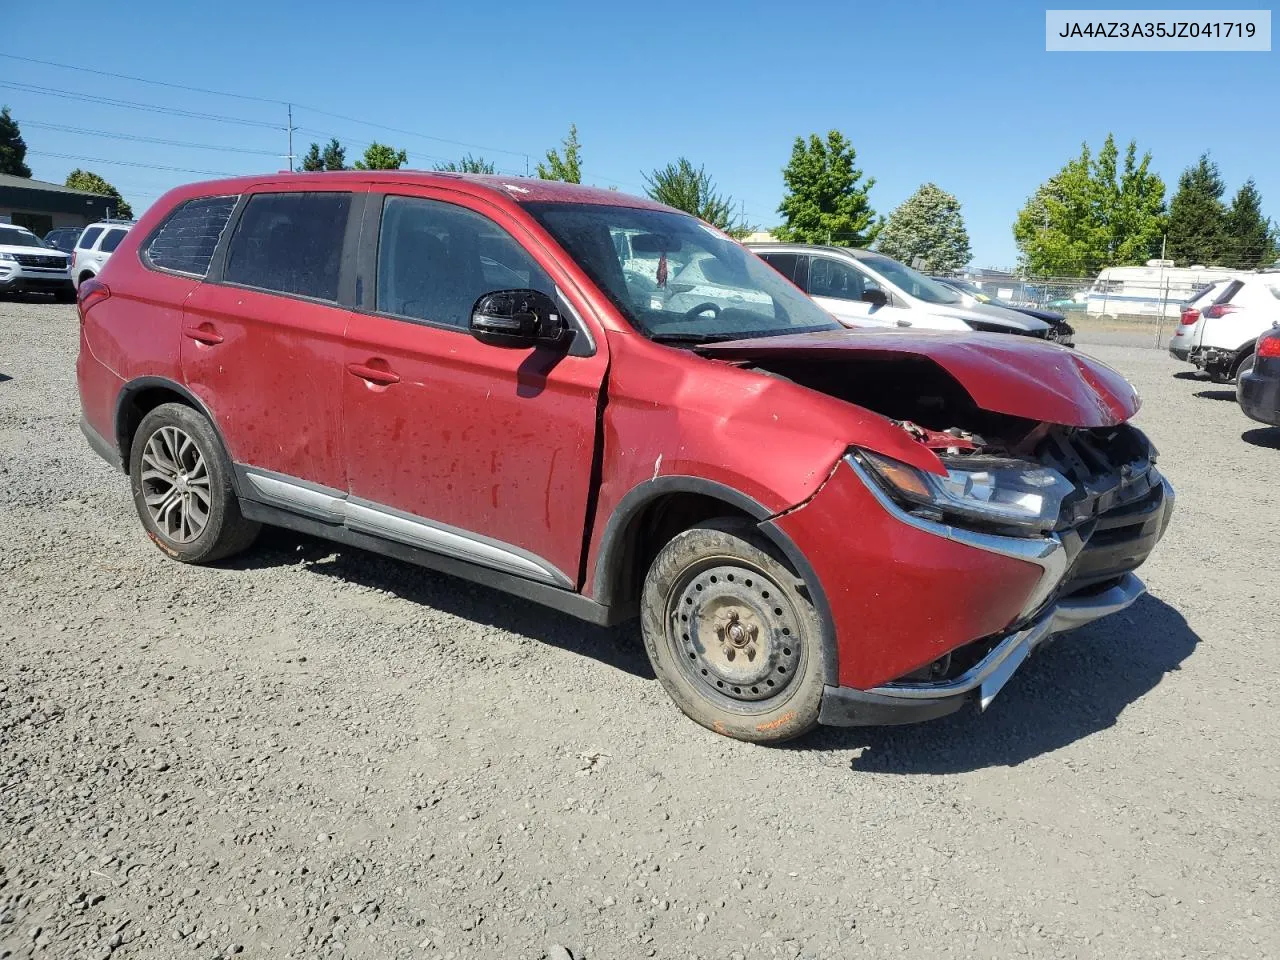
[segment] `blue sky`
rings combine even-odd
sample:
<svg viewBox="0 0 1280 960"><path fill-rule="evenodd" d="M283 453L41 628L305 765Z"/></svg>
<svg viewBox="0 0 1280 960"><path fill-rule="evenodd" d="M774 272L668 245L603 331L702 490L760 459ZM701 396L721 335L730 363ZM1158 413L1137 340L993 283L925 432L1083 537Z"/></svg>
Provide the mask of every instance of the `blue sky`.
<svg viewBox="0 0 1280 960"><path fill-rule="evenodd" d="M1020 3L711 2L551 3L289 2L225 0L215 6L121 0L90 29L50 30L41 4L21 4L6 13L3 52L297 104L295 153L333 133L349 145L350 160L374 137L408 149L415 168L472 151L520 173L576 123L584 149L584 180L640 193L641 173L683 155L706 167L758 226L776 224L783 166L796 136L838 128L853 141L861 168L876 179L872 205L886 213L929 180L961 199L977 265L1007 265L1017 257L1010 226L1025 198L1087 141L1096 148L1109 130L1149 151L1171 190L1181 169L1210 149L1232 192L1248 175L1256 178L1267 214L1280 220L1280 133L1271 108L1280 79L1276 53L1045 53L1043 5ZM0 58L0 99L23 125L35 177L60 182L75 165L94 169L142 209L167 187L203 176L185 170L244 173L281 168L285 151L284 105L192 93ZM137 110L4 86L15 83L251 121L232 123ZM54 129L41 124L219 146L221 151L153 144ZM316 112L308 107L439 138L394 133Z"/></svg>

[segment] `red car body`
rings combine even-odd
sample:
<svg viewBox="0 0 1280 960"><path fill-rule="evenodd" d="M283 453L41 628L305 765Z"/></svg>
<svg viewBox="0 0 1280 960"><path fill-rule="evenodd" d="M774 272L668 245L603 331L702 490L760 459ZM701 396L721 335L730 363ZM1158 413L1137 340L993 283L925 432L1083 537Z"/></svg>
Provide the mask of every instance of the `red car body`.
<svg viewBox="0 0 1280 960"><path fill-rule="evenodd" d="M425 553L410 542L381 543L350 513L326 533L481 580L604 624L635 613L640 569L662 535L716 506L752 518L810 583L831 648L829 722L875 722L937 715L905 678L961 648L1026 632L1029 601L1050 575L1042 561L985 550L903 520L847 453L866 449L934 475L944 474L937 431L915 430L888 411L807 384L793 371L837 363L880 376L920 371L943 392L967 397L978 415L1057 429L1096 431L1123 425L1139 407L1134 390L1117 372L1073 351L1013 336L854 332L800 335L682 349L643 337L525 206L531 203L609 204L667 209L617 193L550 182L389 171L269 176L197 184L171 191L138 222L97 280L81 291L81 346L77 369L86 435L100 454L126 469L133 429L154 404L176 398L206 413L234 463L245 514L322 534L330 497L379 504L501 546L507 552L486 565L437 543ZM305 190L430 198L478 213L506 230L552 279L591 340L590 353L543 358L535 351L497 349L461 331L407 325L359 308L364 252L342 271L343 303L322 304L153 269L139 253L169 213L188 199ZM1127 550L1100 579L1111 610L1141 592L1125 580L1165 529L1172 493L1153 471ZM271 497L275 477L298 478L318 491L314 511L284 515Z"/></svg>

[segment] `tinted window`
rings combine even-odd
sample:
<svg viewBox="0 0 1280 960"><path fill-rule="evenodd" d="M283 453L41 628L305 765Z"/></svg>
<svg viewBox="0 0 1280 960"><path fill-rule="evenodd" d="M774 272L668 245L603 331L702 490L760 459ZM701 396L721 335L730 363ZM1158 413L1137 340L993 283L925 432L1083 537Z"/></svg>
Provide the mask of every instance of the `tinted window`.
<svg viewBox="0 0 1280 960"><path fill-rule="evenodd" d="M127 233L127 231L119 229L113 229L106 232L99 247L100 251L106 253L114 252Z"/></svg>
<svg viewBox="0 0 1280 960"><path fill-rule="evenodd" d="M238 198L222 196L188 201L173 212L152 237L146 251L146 260L154 267L203 277L207 274L215 249Z"/></svg>
<svg viewBox="0 0 1280 960"><path fill-rule="evenodd" d="M846 263L821 257L813 257L810 269L809 291L811 295L856 301L861 300L866 289L879 289L879 285Z"/></svg>
<svg viewBox="0 0 1280 960"><path fill-rule="evenodd" d="M78 249L88 249L92 247L102 233L102 228L98 227L94 227L86 230L82 235L78 244Z"/></svg>
<svg viewBox="0 0 1280 960"><path fill-rule="evenodd" d="M337 302L339 275L343 242L351 200L351 193L308 192L254 195L248 202L231 241L223 280L272 291Z"/></svg>
<svg viewBox="0 0 1280 960"><path fill-rule="evenodd" d="M803 288L806 272L803 268L807 265L807 258L796 254L774 253L762 255L762 258L782 275Z"/></svg>
<svg viewBox="0 0 1280 960"><path fill-rule="evenodd" d="M377 311L466 329L474 303L485 293L503 289L535 289L554 295L554 285L537 263L507 232L483 216L450 204L417 198L389 197L385 203L379 238L377 284Z"/></svg>

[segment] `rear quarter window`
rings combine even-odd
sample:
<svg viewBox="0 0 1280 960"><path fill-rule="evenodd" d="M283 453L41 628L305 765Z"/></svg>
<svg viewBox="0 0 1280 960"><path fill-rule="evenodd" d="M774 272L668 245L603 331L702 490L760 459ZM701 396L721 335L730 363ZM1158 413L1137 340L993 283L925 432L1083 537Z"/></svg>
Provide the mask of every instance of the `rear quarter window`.
<svg viewBox="0 0 1280 960"><path fill-rule="evenodd" d="M99 238L102 232L102 228L98 227L94 227L86 230L81 236L77 245L77 249L91 249Z"/></svg>
<svg viewBox="0 0 1280 960"><path fill-rule="evenodd" d="M100 252L110 253L114 252L128 232L126 230L118 229L113 229L106 232L99 247Z"/></svg>
<svg viewBox="0 0 1280 960"><path fill-rule="evenodd" d="M190 200L174 210L152 235L144 250L144 262L157 269L202 277L206 276L218 243L234 209L239 196L220 196Z"/></svg>

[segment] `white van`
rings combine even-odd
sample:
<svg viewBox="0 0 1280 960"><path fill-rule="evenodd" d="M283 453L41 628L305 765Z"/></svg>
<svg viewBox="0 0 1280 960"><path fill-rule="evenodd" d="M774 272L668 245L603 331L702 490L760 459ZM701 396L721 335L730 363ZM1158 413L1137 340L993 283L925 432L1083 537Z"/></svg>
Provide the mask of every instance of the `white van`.
<svg viewBox="0 0 1280 960"><path fill-rule="evenodd" d="M1088 293L1086 303L1087 314L1092 317L1110 317L1131 316L1175 318L1180 316L1184 304L1213 284L1236 275L1241 271L1199 266L1176 268L1172 260L1148 260L1146 266L1109 267L1101 271Z"/></svg>

